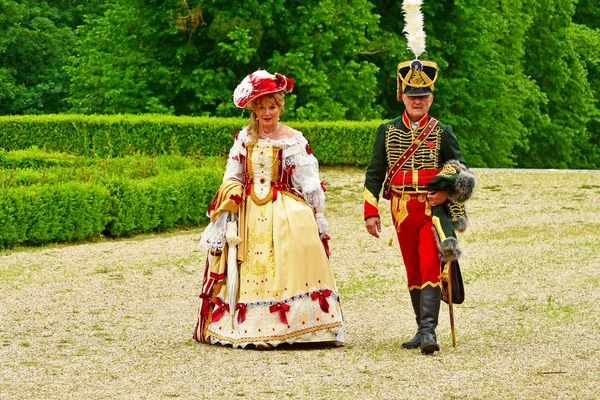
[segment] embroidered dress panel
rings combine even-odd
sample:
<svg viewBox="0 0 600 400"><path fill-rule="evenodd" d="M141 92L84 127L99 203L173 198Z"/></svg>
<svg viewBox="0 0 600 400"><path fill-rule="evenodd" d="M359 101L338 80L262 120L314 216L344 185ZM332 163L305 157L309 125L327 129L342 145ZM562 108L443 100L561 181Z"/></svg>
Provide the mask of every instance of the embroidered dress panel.
<svg viewBox="0 0 600 400"><path fill-rule="evenodd" d="M280 148L276 147L269 143L263 145L258 147L251 143L247 147L248 160L249 160L247 168L249 177L252 179L251 194L252 200L259 205L265 204L270 201L273 194L273 182L277 182L279 179L280 162L278 158L278 153Z"/></svg>

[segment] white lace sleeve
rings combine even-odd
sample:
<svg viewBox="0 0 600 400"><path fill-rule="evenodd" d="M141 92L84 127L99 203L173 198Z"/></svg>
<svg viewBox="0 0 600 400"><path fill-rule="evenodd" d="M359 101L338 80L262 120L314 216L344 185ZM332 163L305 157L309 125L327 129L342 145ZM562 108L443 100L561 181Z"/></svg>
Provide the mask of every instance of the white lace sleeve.
<svg viewBox="0 0 600 400"><path fill-rule="evenodd" d="M243 169L242 160L240 154L243 149L243 144L248 139L245 128L237 135L234 144L230 150L223 179L223 181L231 178L235 178L243 182Z"/></svg>
<svg viewBox="0 0 600 400"><path fill-rule="evenodd" d="M323 211L325 207L325 196L321 185L321 181L319 175L319 167L317 159L312 154L309 150L308 141L302 136L299 141L301 146L301 150L295 154L285 159L286 167L294 165L292 172L292 184L295 189L301 192L307 203L313 208L319 208Z"/></svg>

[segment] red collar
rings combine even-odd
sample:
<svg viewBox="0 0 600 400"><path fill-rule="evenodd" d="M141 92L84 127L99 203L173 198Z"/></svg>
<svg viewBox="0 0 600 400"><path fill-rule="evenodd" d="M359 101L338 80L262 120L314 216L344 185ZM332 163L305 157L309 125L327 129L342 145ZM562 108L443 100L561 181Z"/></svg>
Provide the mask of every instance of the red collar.
<svg viewBox="0 0 600 400"><path fill-rule="evenodd" d="M425 116L421 118L418 122L417 131L422 130L427 124L429 120L429 117L427 113ZM408 116L406 110L405 110L403 114L402 120L406 127L412 130L410 118L409 120Z"/></svg>

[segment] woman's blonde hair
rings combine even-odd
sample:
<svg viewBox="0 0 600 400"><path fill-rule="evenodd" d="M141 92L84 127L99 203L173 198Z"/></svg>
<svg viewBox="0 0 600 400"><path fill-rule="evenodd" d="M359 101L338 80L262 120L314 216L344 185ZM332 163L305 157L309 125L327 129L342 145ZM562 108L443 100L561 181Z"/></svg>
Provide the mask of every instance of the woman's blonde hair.
<svg viewBox="0 0 600 400"><path fill-rule="evenodd" d="M256 114L254 110L256 105L260 103L261 99L264 97L268 98L271 103L277 105L283 112L284 104L284 94L282 90L278 92L272 93L267 94L257 97L250 102L249 107L253 110L250 116L249 123L248 122L247 132L252 142L256 142L258 139L258 120Z"/></svg>

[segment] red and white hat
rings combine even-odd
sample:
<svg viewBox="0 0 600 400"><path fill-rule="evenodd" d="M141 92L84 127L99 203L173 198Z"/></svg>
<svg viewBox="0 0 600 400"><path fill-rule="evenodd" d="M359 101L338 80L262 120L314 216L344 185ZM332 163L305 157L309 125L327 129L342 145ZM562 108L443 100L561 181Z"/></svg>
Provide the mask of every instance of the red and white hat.
<svg viewBox="0 0 600 400"><path fill-rule="evenodd" d="M271 74L265 70L258 70L248 75L247 75L239 85L238 85L233 94L233 100L235 105L240 108L249 108L247 106L251 101L259 96L271 93L275 93L280 91L291 92L294 86L294 80L278 73Z"/></svg>

